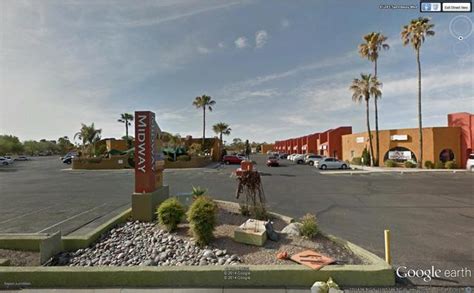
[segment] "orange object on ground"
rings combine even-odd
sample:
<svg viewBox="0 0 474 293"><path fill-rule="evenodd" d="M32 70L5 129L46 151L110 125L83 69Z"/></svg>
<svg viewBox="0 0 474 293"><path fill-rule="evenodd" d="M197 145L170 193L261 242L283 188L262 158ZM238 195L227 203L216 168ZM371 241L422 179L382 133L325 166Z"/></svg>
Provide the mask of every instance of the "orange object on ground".
<svg viewBox="0 0 474 293"><path fill-rule="evenodd" d="M318 270L323 267L327 265L335 262L335 260L327 256L323 255L311 250L308 250L292 255L290 259L296 262L307 266L313 269Z"/></svg>
<svg viewBox="0 0 474 293"><path fill-rule="evenodd" d="M288 259L288 253L285 251L281 251L283 252L278 252L277 254L277 258L283 260Z"/></svg>

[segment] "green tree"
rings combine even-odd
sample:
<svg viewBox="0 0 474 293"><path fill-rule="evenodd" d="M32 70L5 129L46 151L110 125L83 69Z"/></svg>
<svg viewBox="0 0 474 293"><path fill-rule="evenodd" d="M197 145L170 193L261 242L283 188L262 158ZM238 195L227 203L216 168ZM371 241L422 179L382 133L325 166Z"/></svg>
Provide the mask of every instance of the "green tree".
<svg viewBox="0 0 474 293"><path fill-rule="evenodd" d="M193 105L198 109L202 109L203 113L203 133L202 144L204 147L205 141L205 137L206 117L206 109L208 109L211 113L213 109L212 107L217 103L212 99L212 97L206 95L202 95L195 98L194 102L193 100Z"/></svg>
<svg viewBox="0 0 474 293"><path fill-rule="evenodd" d="M369 101L371 97L375 98L379 98L382 94L380 89L381 83L374 77L369 74L361 74L361 79L354 79L349 89L352 91L352 100L359 103L364 100L366 105L366 116L367 132L369 137L370 153L371 160L370 165L373 166L374 164L374 155L372 137L370 126Z"/></svg>
<svg viewBox="0 0 474 293"><path fill-rule="evenodd" d="M0 135L0 155L10 154L11 153L18 154L22 152L23 152L23 146L18 137L11 135Z"/></svg>
<svg viewBox="0 0 474 293"><path fill-rule="evenodd" d="M58 146L60 153L64 154L68 152L74 148L74 146L70 141L67 135L62 137L58 138Z"/></svg>
<svg viewBox="0 0 474 293"><path fill-rule="evenodd" d="M418 70L418 115L419 137L418 169L423 167L423 141L422 118L421 86L421 66L420 55L421 47L424 42L426 37L435 35L433 28L434 24L430 23L430 18L420 17L412 20L409 24L404 26L401 33L401 37L404 47L410 43L411 43L414 50L415 50Z"/></svg>
<svg viewBox="0 0 474 293"><path fill-rule="evenodd" d="M95 143L100 140L102 130L100 129L96 129L94 123L93 123L89 126L85 124L80 124L82 125L80 131L78 132L74 135L74 139L78 139L81 140L83 149L88 151L89 155L95 154Z"/></svg>
<svg viewBox="0 0 474 293"><path fill-rule="evenodd" d="M359 53L362 58L366 58L370 61L374 63L374 78L377 78L377 64L379 53L382 49L387 50L391 47L386 43L387 37L379 33L371 32L363 37L365 43L359 44ZM380 152L379 139L378 114L378 98L374 98L375 120L376 147L376 153L374 161L375 166L379 165Z"/></svg>
<svg viewBox="0 0 474 293"><path fill-rule="evenodd" d="M121 118L117 120L119 122L124 124L125 126L125 135L129 149L131 146L131 140L129 137L129 132L128 127L131 126L131 122L129 121L133 121L134 117L132 114L127 113L123 113L119 115L121 115Z"/></svg>
<svg viewBox="0 0 474 293"><path fill-rule="evenodd" d="M218 133L220 140L222 146L223 144L223 135L230 135L231 131L231 129L228 124L227 124L223 122L216 123L218 124L213 125L213 130L217 135Z"/></svg>

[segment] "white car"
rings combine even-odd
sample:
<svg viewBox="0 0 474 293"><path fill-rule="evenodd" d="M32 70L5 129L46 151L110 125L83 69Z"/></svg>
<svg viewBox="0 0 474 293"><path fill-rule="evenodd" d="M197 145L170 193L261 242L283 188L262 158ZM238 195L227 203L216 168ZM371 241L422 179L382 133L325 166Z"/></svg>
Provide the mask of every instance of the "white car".
<svg viewBox="0 0 474 293"><path fill-rule="evenodd" d="M292 157L292 161L293 161L298 164L304 164L305 160L305 155L303 154L297 154Z"/></svg>
<svg viewBox="0 0 474 293"><path fill-rule="evenodd" d="M348 168L348 164L345 162L332 157L327 157L313 163L315 167L322 170L331 169L346 169Z"/></svg>
<svg viewBox="0 0 474 293"><path fill-rule="evenodd" d="M466 169L472 172L474 172L474 153L473 153L471 154L470 154L466 163Z"/></svg>
<svg viewBox="0 0 474 293"><path fill-rule="evenodd" d="M8 157L0 157L0 165L8 165L13 164L14 161L12 161L14 160Z"/></svg>
<svg viewBox="0 0 474 293"><path fill-rule="evenodd" d="M291 162L292 158L297 154L291 154L287 156L287 160L290 160Z"/></svg>
<svg viewBox="0 0 474 293"><path fill-rule="evenodd" d="M311 155L306 158L305 163L311 166L314 166L315 162L318 161L323 160L321 159L325 158L324 156L320 155Z"/></svg>

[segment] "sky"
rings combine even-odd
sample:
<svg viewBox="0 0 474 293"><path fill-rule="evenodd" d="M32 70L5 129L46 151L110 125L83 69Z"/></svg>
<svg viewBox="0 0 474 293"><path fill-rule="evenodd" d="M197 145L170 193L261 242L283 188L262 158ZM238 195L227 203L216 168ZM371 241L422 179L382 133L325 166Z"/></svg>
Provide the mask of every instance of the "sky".
<svg viewBox="0 0 474 293"><path fill-rule="evenodd" d="M114 1L45 0L39 1L15 0L0 0L0 134L16 134L21 140L36 139L56 139L62 136L73 137L83 123L102 128L102 137L120 137L124 135L124 125L117 122L120 113L147 110L154 111L161 130L197 137L202 136L202 112L191 105L194 98L203 94L210 95L216 102L213 112L207 114L207 136L213 135L212 125L218 122L228 123L233 131L226 141L236 137L252 141L267 142L305 135L344 125L353 126L353 132L365 131L365 106L351 101L350 82L361 73L372 73L374 64L359 57L357 50L364 34L374 31L387 35L391 50L382 52L379 61L378 76L383 85L383 96L379 103L379 128L384 129L417 127L417 72L415 54L412 48L403 46L400 39L401 27L421 15L418 9L382 10L379 5L393 3L383 0L328 0L272 1L244 0L214 1L210 0ZM471 14L422 14L431 17L436 35L426 40L421 49L423 80L423 122L425 126L447 126L447 112L474 112L474 38ZM403 4L418 4L418 1L405 0Z"/></svg>

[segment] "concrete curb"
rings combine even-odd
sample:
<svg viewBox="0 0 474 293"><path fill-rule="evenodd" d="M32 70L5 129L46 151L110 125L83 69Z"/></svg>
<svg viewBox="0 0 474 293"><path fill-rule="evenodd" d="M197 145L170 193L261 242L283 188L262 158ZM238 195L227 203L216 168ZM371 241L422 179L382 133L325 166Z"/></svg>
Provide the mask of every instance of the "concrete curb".
<svg viewBox="0 0 474 293"><path fill-rule="evenodd" d="M81 248L85 248L89 246L98 239L105 232L109 230L116 225L124 222L131 217L131 207L108 221L95 229L91 232L83 236L62 236L62 249L65 251L71 251L76 250Z"/></svg>

